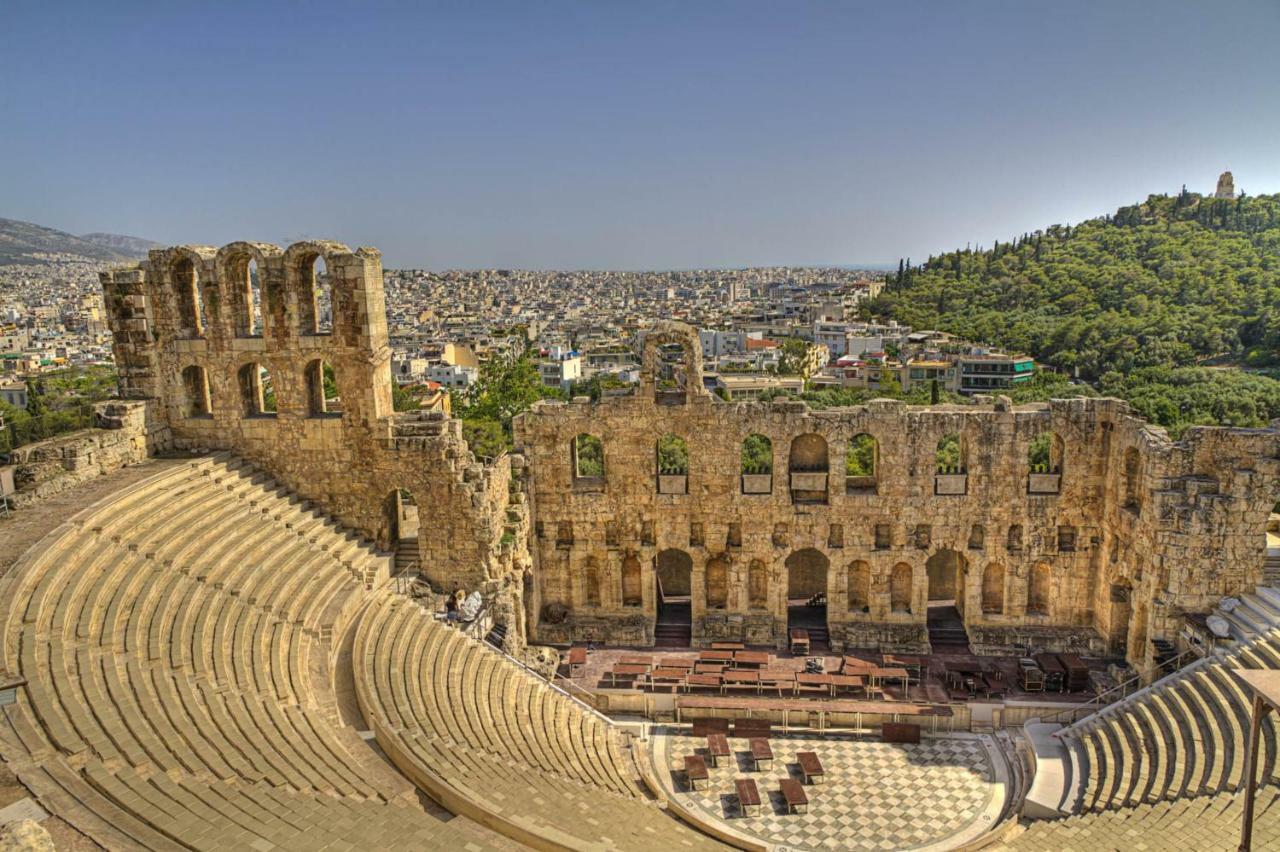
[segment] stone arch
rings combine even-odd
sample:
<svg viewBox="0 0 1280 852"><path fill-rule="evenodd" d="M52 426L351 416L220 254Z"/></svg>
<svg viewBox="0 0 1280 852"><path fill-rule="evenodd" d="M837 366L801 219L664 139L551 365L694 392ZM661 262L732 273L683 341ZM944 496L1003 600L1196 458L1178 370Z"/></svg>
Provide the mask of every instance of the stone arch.
<svg viewBox="0 0 1280 852"><path fill-rule="evenodd" d="M576 435L571 445L570 456L574 479L596 479L603 478L605 473L605 464L603 444L602 440L597 436L585 432Z"/></svg>
<svg viewBox="0 0 1280 852"><path fill-rule="evenodd" d="M704 576L705 604L707 609L725 609L728 604L728 561L724 554L711 557L706 563Z"/></svg>
<svg viewBox="0 0 1280 852"><path fill-rule="evenodd" d="M1011 552L1018 552L1022 550L1023 544L1023 528L1021 524L1012 524L1008 529L1006 543L1006 549Z"/></svg>
<svg viewBox="0 0 1280 852"><path fill-rule="evenodd" d="M228 244L220 249L214 259L222 294L226 297L232 320L232 334L237 337L258 337L266 335L270 312L269 307L275 297L266 288L267 257L279 257L280 249L274 245L241 241Z"/></svg>
<svg viewBox="0 0 1280 852"><path fill-rule="evenodd" d="M621 598L623 607L639 607L643 605L642 577L641 562L635 553L627 553L623 558L621 568Z"/></svg>
<svg viewBox="0 0 1280 852"><path fill-rule="evenodd" d="M338 392L336 374L333 367L322 359L315 359L309 363L305 369L305 374L308 398L308 412L310 417L328 417L341 415L341 399Z"/></svg>
<svg viewBox="0 0 1280 852"><path fill-rule="evenodd" d="M339 256L351 254L344 244L330 241L303 241L289 246L284 253L285 280L286 288L294 294L298 307L299 333L303 335L326 335L333 333L337 302L340 295L337 291L334 274L338 265L336 261ZM317 276L317 260L322 260L328 280ZM328 312L324 310L328 301ZM327 282L327 290L322 289Z"/></svg>
<svg viewBox="0 0 1280 852"><path fill-rule="evenodd" d="M983 550L985 547L985 527L981 524L974 524L971 526L967 546L969 550Z"/></svg>
<svg viewBox="0 0 1280 852"><path fill-rule="evenodd" d="M791 552L784 563L787 573L787 601L807 600L817 595L825 595L828 587L828 574L830 561L825 554L815 548L805 548Z"/></svg>
<svg viewBox="0 0 1280 852"><path fill-rule="evenodd" d="M788 468L790 479L790 488L793 503L827 503L829 462L829 448L825 437L815 433L807 433L795 437L791 443L788 459Z"/></svg>
<svg viewBox="0 0 1280 852"><path fill-rule="evenodd" d="M1034 474L1056 474L1060 475L1063 471L1064 444L1060 436L1051 431L1045 431L1038 434L1028 442L1027 453L1027 462L1029 471Z"/></svg>
<svg viewBox="0 0 1280 852"><path fill-rule="evenodd" d="M682 404L708 395L703 379L701 343L696 329L688 324L672 321L662 321L641 333L641 393L646 397L663 404ZM665 370L662 347L676 345L682 349L681 366L678 370Z"/></svg>
<svg viewBox="0 0 1280 852"><path fill-rule="evenodd" d="M690 555L682 550L671 548L660 552L656 558L656 577L663 599L679 598L688 599L691 594L692 572L693 562Z"/></svg>
<svg viewBox="0 0 1280 852"><path fill-rule="evenodd" d="M878 443L874 437L866 433L861 433L854 436L849 440L846 451L846 489L848 493L854 493L874 491L877 485L878 467Z"/></svg>
<svg viewBox="0 0 1280 852"><path fill-rule="evenodd" d="M928 601L955 600L958 605L962 605L964 578L969 563L962 554L949 548L942 548L929 557L926 563L926 570L928 585Z"/></svg>
<svg viewBox="0 0 1280 852"><path fill-rule="evenodd" d="M981 605L983 614L1002 614L1004 609L1004 598L1005 570L1002 564L995 562L990 562L983 571Z"/></svg>
<svg viewBox="0 0 1280 852"><path fill-rule="evenodd" d="M206 338L210 324L204 284L201 280L202 259L193 252L177 249L169 270L178 313L177 322L178 336L184 338Z"/></svg>
<svg viewBox="0 0 1280 852"><path fill-rule="evenodd" d="M182 379L184 394L184 414L188 417L208 417L212 416L211 400L207 373L204 367L197 365L190 365L182 370Z"/></svg>
<svg viewBox="0 0 1280 852"><path fill-rule="evenodd" d="M759 610L768 609L768 590L769 582L768 569L765 563L759 559L753 559L748 568L748 604L750 609Z"/></svg>
<svg viewBox="0 0 1280 852"><path fill-rule="evenodd" d="M1028 592L1026 610L1027 615L1049 616L1050 612L1051 586L1051 568L1046 562L1037 562L1031 569L1028 582Z"/></svg>
<svg viewBox="0 0 1280 852"><path fill-rule="evenodd" d="M847 605L848 611L852 613L868 612L870 604L871 571L870 566L866 561L856 560L848 566L846 579Z"/></svg>
<svg viewBox="0 0 1280 852"><path fill-rule="evenodd" d="M892 570L890 580L890 603L892 612L908 613L912 612L913 584L913 569L908 563L897 563Z"/></svg>
<svg viewBox="0 0 1280 852"><path fill-rule="evenodd" d="M277 415L276 389L273 379L267 368L258 362L252 361L241 366L237 374L237 379L241 400L243 417L273 417Z"/></svg>

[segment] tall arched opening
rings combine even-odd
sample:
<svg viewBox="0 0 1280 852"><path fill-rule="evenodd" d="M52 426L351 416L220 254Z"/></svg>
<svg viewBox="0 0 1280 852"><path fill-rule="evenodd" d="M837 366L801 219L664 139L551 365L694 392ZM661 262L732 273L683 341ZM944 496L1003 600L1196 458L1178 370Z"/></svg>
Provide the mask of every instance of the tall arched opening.
<svg viewBox="0 0 1280 852"><path fill-rule="evenodd" d="M819 650L818 646L826 646L828 637L827 626L827 601L829 558L820 551L813 548L806 548L792 553L785 561L787 588L788 629L801 628L809 631L811 650Z"/></svg>
<svg viewBox="0 0 1280 852"><path fill-rule="evenodd" d="M378 543L383 548L394 552L396 573L420 569L419 561L418 538L419 525L418 506L414 496L409 490L397 488L388 493L384 499L382 511L382 534Z"/></svg>
<svg viewBox="0 0 1280 852"><path fill-rule="evenodd" d="M657 618L655 629L655 645L668 647L689 647L691 640L691 597L693 560L687 552L676 549L667 549L659 553L655 559Z"/></svg>
<svg viewBox="0 0 1280 852"><path fill-rule="evenodd" d="M944 652L953 651L968 653L968 638L964 628L965 589L968 564L964 556L956 550L942 549L932 555L926 562L927 592L927 623L931 645L936 653L941 647Z"/></svg>

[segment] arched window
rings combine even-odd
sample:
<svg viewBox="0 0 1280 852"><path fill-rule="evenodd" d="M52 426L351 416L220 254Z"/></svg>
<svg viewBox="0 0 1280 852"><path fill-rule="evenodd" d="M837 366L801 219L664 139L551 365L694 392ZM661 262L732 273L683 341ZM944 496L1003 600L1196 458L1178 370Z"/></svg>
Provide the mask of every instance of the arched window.
<svg viewBox="0 0 1280 852"><path fill-rule="evenodd" d="M768 605L768 571L764 562L756 558L750 564L748 570L748 591L749 607L754 610L766 609Z"/></svg>
<svg viewBox="0 0 1280 852"><path fill-rule="evenodd" d="M656 462L659 494L686 494L688 489L689 456L687 444L681 437L668 433L659 438L656 445Z"/></svg>
<svg viewBox="0 0 1280 852"><path fill-rule="evenodd" d="M985 529L983 525L975 524L971 528L968 543L968 548L972 550L981 550L985 548Z"/></svg>
<svg viewBox="0 0 1280 852"><path fill-rule="evenodd" d="M181 257L173 265L171 273L179 310L180 336L186 338L197 338L205 336L208 325L203 296L195 263L188 257Z"/></svg>
<svg viewBox="0 0 1280 852"><path fill-rule="evenodd" d="M1125 451L1124 472L1125 491L1124 502L1125 508L1135 511L1140 510L1140 475L1141 461L1139 452L1136 447L1130 447Z"/></svg>
<svg viewBox="0 0 1280 852"><path fill-rule="evenodd" d="M621 571L622 601L624 607L640 607L643 603L641 568L640 561L636 555L629 553L623 558Z"/></svg>
<svg viewBox="0 0 1280 852"><path fill-rule="evenodd" d="M211 406L210 395L206 372L204 368L196 365L192 365L185 368L182 373L182 377L185 394L186 407L186 417L211 417Z"/></svg>
<svg viewBox="0 0 1280 852"><path fill-rule="evenodd" d="M1007 537L1007 550L1014 552L1021 551L1023 546L1023 529L1021 524L1014 524L1009 527Z"/></svg>
<svg viewBox="0 0 1280 852"><path fill-rule="evenodd" d="M869 612L870 594L870 565L864 561L859 560L852 563L848 566L847 579L847 606L849 612Z"/></svg>
<svg viewBox="0 0 1280 852"><path fill-rule="evenodd" d="M308 335L323 335L332 333L334 304L331 275L324 257L318 253L302 257L298 271L300 284L299 301L301 333Z"/></svg>
<svg viewBox="0 0 1280 852"><path fill-rule="evenodd" d="M1054 432L1042 432L1028 443L1028 489L1031 494L1059 493L1062 470L1063 458L1063 442Z"/></svg>
<svg viewBox="0 0 1280 852"><path fill-rule="evenodd" d="M1050 608L1051 578L1049 565L1041 561L1033 567L1030 576L1026 611L1028 615L1035 615L1048 616Z"/></svg>
<svg viewBox="0 0 1280 852"><path fill-rule="evenodd" d="M871 435L863 433L855 436L849 441L846 456L846 493L857 493L874 491L876 487L878 452L877 442Z"/></svg>
<svg viewBox="0 0 1280 852"><path fill-rule="evenodd" d="M905 563L898 563L892 570L890 582L891 611L896 612L910 613L912 604L913 584L912 570L911 566Z"/></svg>
<svg viewBox="0 0 1280 852"><path fill-rule="evenodd" d="M237 337L258 337L264 334L265 325L260 273L256 258L246 254L240 254L231 258L225 270L229 280L229 291L234 319L234 332Z"/></svg>
<svg viewBox="0 0 1280 852"><path fill-rule="evenodd" d="M935 460L936 472L943 475L960 474L967 473L966 469L962 443L959 434L951 433L940 439L936 447Z"/></svg>
<svg viewBox="0 0 1280 852"><path fill-rule="evenodd" d="M744 440L741 447L741 486L743 494L766 494L772 491L773 450L772 443L768 437L758 434L750 434Z"/></svg>
<svg viewBox="0 0 1280 852"><path fill-rule="evenodd" d="M238 380L241 396L243 414L248 417L275 416L277 410L275 389L269 370L254 361L241 367L238 374Z"/></svg>
<svg viewBox="0 0 1280 852"><path fill-rule="evenodd" d="M820 435L811 433L798 436L792 441L789 454L790 489L793 503L827 503L829 459L828 442Z"/></svg>
<svg viewBox="0 0 1280 852"><path fill-rule="evenodd" d="M1004 592L1005 572L1003 566L998 563L993 562L988 564L984 570L982 582L982 612L988 614L999 614L1003 612L1004 606Z"/></svg>
<svg viewBox="0 0 1280 852"><path fill-rule="evenodd" d="M722 556L714 556L707 562L705 570L705 580L706 608L711 609L723 609L727 607L728 589L728 569L727 560Z"/></svg>
<svg viewBox="0 0 1280 852"><path fill-rule="evenodd" d="M575 479L598 480L604 477L604 460L603 445L601 439L588 433L581 433L575 437L572 447L573 474Z"/></svg>
<svg viewBox="0 0 1280 852"><path fill-rule="evenodd" d="M306 378L308 394L309 414L312 417L336 416L341 414L341 403L336 384L336 375L331 365L319 358L309 363L306 369Z"/></svg>
<svg viewBox="0 0 1280 852"><path fill-rule="evenodd" d="M589 607L599 607L601 603L600 571L596 560L592 557L588 557L585 566L584 575L585 597L585 605Z"/></svg>

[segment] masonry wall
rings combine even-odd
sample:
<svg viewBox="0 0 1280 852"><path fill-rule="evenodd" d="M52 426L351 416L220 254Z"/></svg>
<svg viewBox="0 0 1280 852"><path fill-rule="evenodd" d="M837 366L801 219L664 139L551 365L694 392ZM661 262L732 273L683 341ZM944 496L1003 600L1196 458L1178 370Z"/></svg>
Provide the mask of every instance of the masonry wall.
<svg viewBox="0 0 1280 852"><path fill-rule="evenodd" d="M516 421L517 445L528 459L536 511L532 546L539 580L536 636L544 641L652 642L658 602L656 573L666 551L690 557L694 643L730 639L781 644L785 641L787 584L800 582L815 562L826 565L827 617L833 645L927 651L928 565L959 564L959 607L976 650L1011 651L1018 646L1126 654L1135 663L1150 657L1150 637L1172 637L1181 611L1210 609L1222 595L1249 589L1261 577L1266 517L1277 496L1278 448L1275 430L1193 429L1180 444L1136 418L1117 400L1066 400L1016 408L1003 398L987 406L910 407L888 399L843 410L811 411L802 402L723 403L703 391L694 330L664 323L646 341L642 389L632 397L540 404ZM689 450L687 494L660 494L654 446L665 432L684 438ZM773 448L772 484L767 494L744 493L741 444L751 433L769 437ZM826 444L827 469L815 501L813 472L790 479L789 455L795 439L815 434ZM845 478L845 452L851 438L871 434L879 447L874 484ZM575 477L570 446L582 432L602 439L606 467L603 479ZM1045 431L1055 436L1060 474L1032 477L1027 445ZM660 381L659 342L686 345L683 391ZM948 433L961 437L964 479L936 475L934 451ZM639 564L641 598L624 605L624 566ZM766 578L764 594L751 595L752 574ZM1126 480L1129 451L1138 454L1138 472ZM866 572L865 593L856 589L858 572Z"/></svg>

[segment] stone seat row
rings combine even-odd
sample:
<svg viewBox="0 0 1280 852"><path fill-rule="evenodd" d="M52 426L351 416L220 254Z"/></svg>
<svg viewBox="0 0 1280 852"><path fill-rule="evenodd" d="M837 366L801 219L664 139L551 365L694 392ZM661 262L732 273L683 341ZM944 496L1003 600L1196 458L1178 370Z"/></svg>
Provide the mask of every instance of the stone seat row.
<svg viewBox="0 0 1280 852"><path fill-rule="evenodd" d="M326 674L334 654L325 637L358 608L365 593L349 567L381 555L352 556L342 529L309 511L232 457L205 457L152 478L75 516L30 551L0 583L0 666L27 678L16 704L3 708L0 750L10 767L47 807L107 848L228 848L351 848L369 837L388 835L387 846L463 846L487 835L464 820L452 828L421 809L411 784L380 761L352 729L333 723L335 700Z"/></svg>
<svg viewBox="0 0 1280 852"><path fill-rule="evenodd" d="M1158 683L1146 691L1083 719L1061 734L1072 753L1073 774L1084 779L1078 809L1097 810L1238 790L1243 779L1251 702L1242 683L1230 672L1239 668L1280 668L1280 629L1273 628L1225 656L1207 658ZM1261 725L1259 778L1280 783L1280 722L1272 714Z"/></svg>
<svg viewBox="0 0 1280 852"><path fill-rule="evenodd" d="M514 838L530 843L616 849L686 848L717 844L663 812L634 781L639 769L620 742L620 735L609 723L492 650L437 621L411 601L387 593L360 617L353 652L357 695L362 711L381 745L403 772L453 810L455 802L466 802Z"/></svg>

